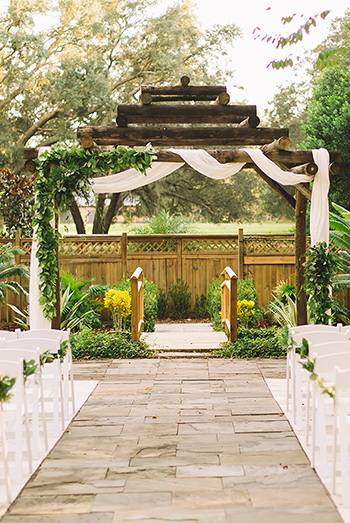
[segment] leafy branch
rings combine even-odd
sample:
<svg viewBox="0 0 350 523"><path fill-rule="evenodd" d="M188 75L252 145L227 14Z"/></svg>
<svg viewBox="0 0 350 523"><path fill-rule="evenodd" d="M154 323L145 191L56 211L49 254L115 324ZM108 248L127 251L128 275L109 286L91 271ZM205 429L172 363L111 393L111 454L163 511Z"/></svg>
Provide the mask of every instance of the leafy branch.
<svg viewBox="0 0 350 523"><path fill-rule="evenodd" d="M302 41L304 36L309 34L311 27L316 27L318 19L324 20L330 12L330 10L325 10L313 16L307 17L306 22L302 23L298 29L285 36L278 34L273 36L266 34L262 36L261 30L258 26L253 30L253 34L257 32L259 33L255 38L275 45L277 49L284 49L284 47L296 44ZM290 55L284 59L278 60L272 60L267 67L271 66L274 69L292 67L294 64L293 60ZM284 25L291 23L297 15L293 13L293 15L280 18L283 24ZM300 18L306 18L304 14Z"/></svg>
<svg viewBox="0 0 350 523"><path fill-rule="evenodd" d="M4 376L0 375L0 403L2 403L6 402L10 400L12 396L10 393L10 391L14 385L16 381L16 378L11 378L8 376Z"/></svg>
<svg viewBox="0 0 350 523"><path fill-rule="evenodd" d="M34 208L35 216L33 223L36 228L36 232L38 244L37 255L39 266L39 288L41 296L39 302L43 307L44 316L51 320L55 315L55 283L57 271L57 264L56 249L61 235L52 227L51 223L55 216L68 209L74 197L78 196L87 198L90 187L90 180L95 174L117 172L129 168L134 168L145 174L146 170L150 166L155 155L153 148L149 144L141 150L125 148L119 146L107 152L84 150L74 146L70 148L64 144L58 144L49 151L45 151L35 161L37 168L34 186L36 201Z"/></svg>

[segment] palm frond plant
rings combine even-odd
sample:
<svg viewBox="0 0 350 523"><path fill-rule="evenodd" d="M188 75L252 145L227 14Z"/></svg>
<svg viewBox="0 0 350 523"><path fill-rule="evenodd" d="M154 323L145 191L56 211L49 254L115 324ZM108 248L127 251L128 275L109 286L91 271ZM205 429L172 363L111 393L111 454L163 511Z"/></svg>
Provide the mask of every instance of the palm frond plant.
<svg viewBox="0 0 350 523"><path fill-rule="evenodd" d="M273 301L268 305L267 310L273 314L275 321L281 326L287 325L293 327L297 325L297 314L296 303L294 299L288 294L286 294L283 299L280 297L275 296Z"/></svg>
<svg viewBox="0 0 350 523"><path fill-rule="evenodd" d="M162 210L148 222L144 225L134 226L130 231L137 234L182 234L197 231L190 218L178 215L170 214L169 211Z"/></svg>
<svg viewBox="0 0 350 523"><path fill-rule="evenodd" d="M330 236L331 242L340 250L334 255L338 262L338 266L342 273L335 276L334 281L338 289L350 288L350 211L337 204L333 203L332 204L337 213L330 212Z"/></svg>
<svg viewBox="0 0 350 523"><path fill-rule="evenodd" d="M29 278L29 268L25 266L16 264L15 256L23 254L23 252L18 246L13 246L11 242L10 242L0 246L0 301L4 303L7 290L10 291L17 295L21 292L27 294L26 290L16 281L10 279L14 277L18 277Z"/></svg>

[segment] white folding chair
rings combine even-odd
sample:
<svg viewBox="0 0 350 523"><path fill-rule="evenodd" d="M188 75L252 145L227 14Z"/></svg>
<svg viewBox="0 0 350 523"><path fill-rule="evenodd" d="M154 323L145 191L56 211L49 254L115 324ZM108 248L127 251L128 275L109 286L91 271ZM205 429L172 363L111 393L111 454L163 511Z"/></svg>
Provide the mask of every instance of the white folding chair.
<svg viewBox="0 0 350 523"><path fill-rule="evenodd" d="M31 408L27 411L31 413L32 427L32 452L35 459L39 458L40 437L40 420L41 423L44 451L48 451L48 439L46 418L45 411L45 398L41 372L40 357L40 353L38 349L32 349L26 350L16 346L9 348L0 348L0 358L9 361L17 361L22 359L28 362L32 360L37 367L35 374L29 376L25 382L25 391L27 400L31 399L30 404ZM41 409L41 421L39 418L39 398ZM10 344L19 340L11 340Z"/></svg>
<svg viewBox="0 0 350 523"><path fill-rule="evenodd" d="M39 329L24 331L16 330L17 335L20 339L25 338L27 339L33 337L38 338L55 339L59 339L60 344L65 343L67 344L67 351L62 363L63 379L63 385L65 405L65 414L69 417L69 403L71 403L73 416L76 412L75 403L74 380L73 373L72 356L70 342L70 329L65 330L51 329Z"/></svg>
<svg viewBox="0 0 350 523"><path fill-rule="evenodd" d="M338 467L338 446L339 448L342 504L345 508L350 506L350 457L349 453L350 435L350 368L342 369L336 364L335 371L335 385L334 408L333 455L332 488L334 494L336 494L336 479Z"/></svg>
<svg viewBox="0 0 350 523"><path fill-rule="evenodd" d="M312 386L312 436L311 459L311 465L314 469L316 465L316 448L319 447L320 453L322 471L326 474L328 449L327 446L327 425L328 427L326 412L327 405L330 405L332 416L333 414L333 401L328 394L324 394L318 383L314 380ZM335 367L346 368L350 368L350 352L345 352L333 353L319 357L317 353L314 353L315 358L314 373L325 380L326 387L335 386Z"/></svg>
<svg viewBox="0 0 350 523"><path fill-rule="evenodd" d="M6 422L10 426L12 421L14 430L15 472L15 479L21 484L23 477L24 455L25 455L23 441L23 421L24 423L27 460L29 474L33 473L33 465L31 447L30 429L29 425L27 401L24 384L23 365L23 358L16 361L11 361L0 359L0 368L3 375L7 375L16 379L15 386L11 389L12 399L3 405L4 417Z"/></svg>
<svg viewBox="0 0 350 523"><path fill-rule="evenodd" d="M293 387L295 390L295 383L293 382L295 365L296 361L296 353L295 348L293 345L287 354L286 371L286 408L288 412L290 409L290 400L292 404L292 411L294 424L296 421L296 417L295 394L293 394ZM289 331L293 339L297 335L309 332L341 332L342 326L341 322L337 326L333 326L320 324L311 324L301 325L294 327L289 327Z"/></svg>
<svg viewBox="0 0 350 523"><path fill-rule="evenodd" d="M292 409L293 421L300 430L302 428L303 412L303 402L302 404L304 388L303 385L307 383L308 372L303 369L301 365L303 361L307 362L305 357L304 361L294 349L291 355L292 360L291 365L291 383ZM291 329L292 336L297 346L301 346L304 337L309 343L314 343L314 344L339 341L345 341L349 339L347 332L340 332L331 326L323 326L323 327L308 331L307 329L303 329L304 332L297 332L297 330Z"/></svg>
<svg viewBox="0 0 350 523"><path fill-rule="evenodd" d="M12 500L11 481L9 467L8 449L7 440L7 434L5 421L4 416L3 404L4 403L0 402L0 429L2 452L2 459L4 474L4 478L7 500L9 504ZM0 378L4 378L5 376L10 379L16 379L20 376L23 371L23 365L21 362L17 362L12 366L17 368L11 369L9 365L6 370L6 363L0 361L0 367L4 374L0 375ZM9 376L5 374L7 371L10 375ZM11 365L11 362L6 362L10 365Z"/></svg>
<svg viewBox="0 0 350 523"><path fill-rule="evenodd" d="M17 339L18 336L16 331L12 331L0 330L0 339L5 339L9 340L13 339Z"/></svg>
<svg viewBox="0 0 350 523"><path fill-rule="evenodd" d="M52 417L53 421L53 429L56 436L60 434L65 428L65 416L63 390L63 376L60 359L58 355L60 344L59 339L51 339L30 337L28 338L21 338L14 340L4 342L6 347L11 348L17 348L30 350L37 349L42 354L47 351L53 354L56 358L50 363L46 363L42 368L42 378L44 381L44 385L45 391L51 390L52 392L53 413ZM46 393L45 398L50 398Z"/></svg>

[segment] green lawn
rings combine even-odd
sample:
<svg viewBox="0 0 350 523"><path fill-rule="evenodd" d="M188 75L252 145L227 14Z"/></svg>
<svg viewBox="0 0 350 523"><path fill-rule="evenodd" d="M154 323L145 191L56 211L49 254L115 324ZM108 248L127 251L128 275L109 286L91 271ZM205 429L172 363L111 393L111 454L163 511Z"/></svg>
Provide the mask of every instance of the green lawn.
<svg viewBox="0 0 350 523"><path fill-rule="evenodd" d="M243 228L244 232L252 234L257 233L273 233L277 234L294 232L294 222L286 222L276 223L268 221L267 222L239 224L235 223L220 223L216 224L212 223L197 223L196 226L198 233L217 234L223 233L224 234L237 234L239 227ZM123 231L128 233L133 226L120 223L113 224L110 230L110 234L120 235ZM75 226L72 224L67 225L60 225L60 231L63 235L70 234L76 234ZM92 224L87 224L87 234L91 234L92 228Z"/></svg>

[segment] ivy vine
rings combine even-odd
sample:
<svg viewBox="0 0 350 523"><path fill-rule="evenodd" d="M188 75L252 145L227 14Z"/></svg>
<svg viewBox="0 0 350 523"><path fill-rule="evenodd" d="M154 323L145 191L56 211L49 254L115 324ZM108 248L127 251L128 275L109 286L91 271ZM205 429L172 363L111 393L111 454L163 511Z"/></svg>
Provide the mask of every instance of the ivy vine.
<svg viewBox="0 0 350 523"><path fill-rule="evenodd" d="M334 255L328 251L327 243L322 242L308 249L307 256L307 260L304 264L305 270L305 288L309 296L310 316L310 323L327 324L331 317L328 312L332 308L333 302L332 296L330 290L332 286L333 279L337 271L338 264Z"/></svg>
<svg viewBox="0 0 350 523"><path fill-rule="evenodd" d="M90 187L90 180L96 174L116 172L130 168L135 168L143 174L150 165L156 154L150 144L139 150L119 146L106 152L91 150L85 150L74 146L70 148L65 144L59 144L52 147L50 151L43 152L35 161L37 167L34 188L36 196L36 202L34 207L35 215L33 224L36 228L37 244L37 255L39 267L39 282L40 297L39 302L43 307L44 316L50 320L55 316L55 284L57 272L57 265L56 250L60 235L52 226L51 222L55 215L69 209L73 199L77 196L87 197Z"/></svg>
<svg viewBox="0 0 350 523"><path fill-rule="evenodd" d="M16 381L16 378L11 378L8 376L4 376L0 375L0 403L2 403L6 402L10 400L12 396L10 393L10 391L14 385Z"/></svg>

